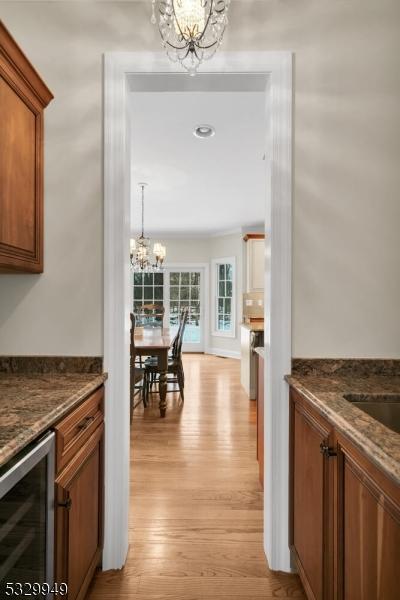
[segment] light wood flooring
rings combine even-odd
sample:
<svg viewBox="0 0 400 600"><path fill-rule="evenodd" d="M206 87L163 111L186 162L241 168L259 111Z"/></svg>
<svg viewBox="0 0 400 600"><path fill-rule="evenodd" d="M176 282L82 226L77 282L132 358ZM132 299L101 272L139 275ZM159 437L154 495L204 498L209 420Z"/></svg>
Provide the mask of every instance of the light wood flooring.
<svg viewBox="0 0 400 600"><path fill-rule="evenodd" d="M157 406L159 402L155 393L151 408L144 410L141 405L135 411L131 434L131 483L130 548L127 563L123 570L97 574L88 595L88 600L255 600L275 598L305 598L298 576L272 572L268 568L262 547L262 494L259 483L256 456L256 425L255 402L249 402L240 385L240 363L236 360L195 354L184 356L186 383L184 405L180 403L178 394L167 394L168 406L166 419L160 420Z"/></svg>

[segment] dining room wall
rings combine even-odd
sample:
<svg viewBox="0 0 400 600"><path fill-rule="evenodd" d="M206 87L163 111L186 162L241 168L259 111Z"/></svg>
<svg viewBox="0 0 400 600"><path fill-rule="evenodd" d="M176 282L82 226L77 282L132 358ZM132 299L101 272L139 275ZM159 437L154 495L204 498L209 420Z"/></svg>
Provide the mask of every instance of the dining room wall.
<svg viewBox="0 0 400 600"><path fill-rule="evenodd" d="M293 308L293 356L400 358L400 277L399 272L400 238L398 234L400 175L398 160L400 153L399 0L315 0L232 2L230 20L223 47L225 51L266 51L287 50L294 51ZM102 179L103 53L111 51L162 51L158 31L150 22L150 2L26 1L0 1L0 16L56 96L45 112L45 269L42 275L0 275L0 354L58 354L97 355L103 353L103 220Z"/></svg>

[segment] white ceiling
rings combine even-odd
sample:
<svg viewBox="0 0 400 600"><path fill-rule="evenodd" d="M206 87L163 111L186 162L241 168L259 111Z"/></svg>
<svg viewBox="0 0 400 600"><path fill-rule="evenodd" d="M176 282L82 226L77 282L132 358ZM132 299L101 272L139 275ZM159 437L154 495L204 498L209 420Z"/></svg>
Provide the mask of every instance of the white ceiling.
<svg viewBox="0 0 400 600"><path fill-rule="evenodd" d="M145 193L145 230L150 234L184 237L210 235L233 231L263 222L266 190L265 171L265 97L262 91L192 91L204 89L234 90L247 89L262 90L260 76L256 76L251 83L248 76L198 76L194 78L160 75L147 77L145 85L140 77L136 80L136 89L150 89L155 91L140 91L131 93L132 128L132 230L137 231L140 221L140 191L137 183L143 181L148 183ZM216 132L214 138L198 139L193 134L194 127L203 123L212 125ZM190 91L175 91L184 87ZM131 82L131 89L135 89L135 85ZM173 91L159 91L167 88Z"/></svg>

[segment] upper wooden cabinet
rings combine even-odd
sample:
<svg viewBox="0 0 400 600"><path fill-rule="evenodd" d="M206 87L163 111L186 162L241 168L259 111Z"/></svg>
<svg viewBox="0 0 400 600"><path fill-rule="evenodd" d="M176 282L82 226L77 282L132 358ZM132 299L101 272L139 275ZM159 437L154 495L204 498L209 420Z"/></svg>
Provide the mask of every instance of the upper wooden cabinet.
<svg viewBox="0 0 400 600"><path fill-rule="evenodd" d="M43 111L52 98L52 94L4 26L0 20L0 209L0 272L12 272L39 273L43 271Z"/></svg>

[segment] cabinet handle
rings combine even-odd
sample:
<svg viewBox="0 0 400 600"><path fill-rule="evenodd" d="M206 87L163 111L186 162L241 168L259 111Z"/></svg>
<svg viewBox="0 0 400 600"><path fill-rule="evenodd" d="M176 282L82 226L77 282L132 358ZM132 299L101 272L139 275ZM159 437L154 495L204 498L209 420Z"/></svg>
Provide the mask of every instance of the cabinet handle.
<svg viewBox="0 0 400 600"><path fill-rule="evenodd" d="M328 446L325 442L321 442L320 447L320 451L326 458L332 457L337 455L336 451L332 448Z"/></svg>
<svg viewBox="0 0 400 600"><path fill-rule="evenodd" d="M86 428L94 421L95 417L93 416L90 416L86 417L77 425L78 429L82 429L81 430Z"/></svg>
<svg viewBox="0 0 400 600"><path fill-rule="evenodd" d="M69 511L70 510L72 506L72 502L71 498L68 497L65 501L58 502L57 505L57 506L62 507Z"/></svg>

